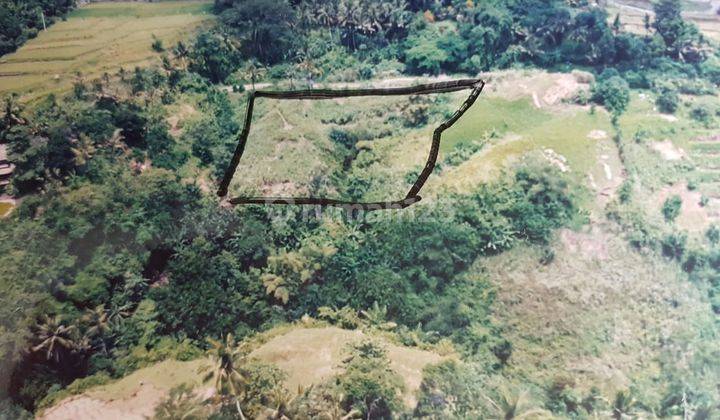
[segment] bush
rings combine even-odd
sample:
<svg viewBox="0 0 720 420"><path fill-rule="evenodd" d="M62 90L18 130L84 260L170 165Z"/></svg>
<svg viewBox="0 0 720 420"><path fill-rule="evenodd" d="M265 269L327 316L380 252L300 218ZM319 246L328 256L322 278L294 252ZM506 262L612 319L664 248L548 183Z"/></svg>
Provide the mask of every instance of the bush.
<svg viewBox="0 0 720 420"><path fill-rule="evenodd" d="M404 387L404 383L401 377L391 369L384 349L371 341L363 341L353 346L350 356L345 363L345 371L336 379L345 397L343 402L346 410L356 409L362 412L364 418L392 418L392 414L402 409L402 401L400 397Z"/></svg>
<svg viewBox="0 0 720 420"><path fill-rule="evenodd" d="M661 247L663 255L669 258L672 258L677 260L681 260L686 248L687 236L682 233L671 233L664 236L661 242Z"/></svg>
<svg viewBox="0 0 720 420"><path fill-rule="evenodd" d="M483 148L485 141L473 141L471 142L462 142L457 144L449 154L445 157L444 162L446 165L453 166L457 166L466 161L474 154Z"/></svg>
<svg viewBox="0 0 720 420"><path fill-rule="evenodd" d="M452 359L425 368L423 372L423 379L418 392L418 402L414 413L416 417L431 418L480 418L487 410L483 389L487 387L486 378L474 365L463 363Z"/></svg>
<svg viewBox="0 0 720 420"><path fill-rule="evenodd" d="M712 113L705 106L699 105L692 108L690 112L690 117L694 120L699 122L706 126L709 126L712 120Z"/></svg>
<svg viewBox="0 0 720 420"><path fill-rule="evenodd" d="M675 220L679 215L681 210L682 204L682 198L678 195L673 195L665 200L662 207L662 213L666 221L671 222Z"/></svg>
<svg viewBox="0 0 720 420"><path fill-rule="evenodd" d="M720 241L720 228L717 224L713 224L706 230L705 235L709 242L714 245L718 244Z"/></svg>
<svg viewBox="0 0 720 420"><path fill-rule="evenodd" d="M161 40L153 35L153 41L151 45L152 50L156 52L160 53L165 51L162 40Z"/></svg>
<svg viewBox="0 0 720 420"><path fill-rule="evenodd" d="M347 149L353 149L359 140L359 136L355 131L346 129L341 129L333 127L329 133L329 138L335 143Z"/></svg>
<svg viewBox="0 0 720 420"><path fill-rule="evenodd" d="M655 103L659 111L663 113L674 114L677 110L679 106L679 97L677 89L673 86L669 85L665 85L656 89L657 93L657 97Z"/></svg>
<svg viewBox="0 0 720 420"><path fill-rule="evenodd" d="M628 83L621 76L609 76L605 75L606 71L592 88L592 100L600 104L604 105L611 114L616 117L625 112L630 99L630 92Z"/></svg>

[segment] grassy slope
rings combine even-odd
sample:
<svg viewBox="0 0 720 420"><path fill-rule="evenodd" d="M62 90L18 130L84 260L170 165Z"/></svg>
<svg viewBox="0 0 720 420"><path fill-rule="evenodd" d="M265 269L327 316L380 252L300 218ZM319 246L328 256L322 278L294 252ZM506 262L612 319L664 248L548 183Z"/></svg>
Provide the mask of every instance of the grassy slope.
<svg viewBox="0 0 720 420"><path fill-rule="evenodd" d="M119 380L91 388L80 395L64 399L43 412L41 418L45 420L57 420L69 415L86 416L109 414L116 415L120 418L141 418L152 414L154 406L174 387L183 384L188 384L201 390L202 395L209 395L205 389L213 384L203 384L201 378L209 365L205 358L186 362L167 360L139 370ZM249 357L265 362L274 364L288 374L284 387L293 393L300 385L304 387L324 382L339 373L349 345L373 334L341 329L336 327L322 327L282 326L266 332L255 338L253 351ZM392 368L404 377L406 390L403 397L408 408L415 405L415 392L419 388L422 377L422 369L428 364L437 363L447 357L428 351L396 345L379 336L375 336L386 350Z"/></svg>
<svg viewBox="0 0 720 420"><path fill-rule="evenodd" d="M59 22L27 43L16 52L0 58L0 96L12 92L27 94L30 98L39 97L48 93L67 90L77 78L78 71L86 81L99 77L105 72L113 73L123 67L127 70L156 61L159 54L151 50L154 35L167 47L186 37L199 26L211 22L210 1L170 1L158 3L97 3L86 5L71 13L67 21Z"/></svg>
<svg viewBox="0 0 720 420"><path fill-rule="evenodd" d="M697 288L689 284L676 265L641 255L630 249L619 233L600 225L583 232L563 231L553 247L556 257L549 265L539 264L540 252L534 249L518 249L494 258L478 261L475 269L496 282L499 292L495 315L500 323L506 326L507 336L514 345L506 376L512 380L540 388L557 380L569 379L583 394L596 386L606 398L611 398L617 391L630 388L636 390L645 402L657 404L667 390L657 385L662 379L663 361L689 359L705 339L702 333L713 329L713 321L709 305Z"/></svg>

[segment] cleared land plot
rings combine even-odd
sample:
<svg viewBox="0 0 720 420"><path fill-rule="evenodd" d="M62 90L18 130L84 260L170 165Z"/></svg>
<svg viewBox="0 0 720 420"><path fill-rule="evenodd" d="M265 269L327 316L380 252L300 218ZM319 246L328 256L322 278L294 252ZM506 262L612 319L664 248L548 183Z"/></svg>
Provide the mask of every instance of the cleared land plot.
<svg viewBox="0 0 720 420"><path fill-rule="evenodd" d="M122 68L128 70L157 60L159 53L152 50L151 45L156 37L166 48L187 37L198 27L210 23L213 18L210 12L211 3L203 1L170 1L158 3L136 3L126 2L89 4L71 13L67 21L57 23L15 52L0 58L0 96L12 92L19 93L31 98L52 92L67 90L77 79L78 72L87 81L107 73L113 73Z"/></svg>

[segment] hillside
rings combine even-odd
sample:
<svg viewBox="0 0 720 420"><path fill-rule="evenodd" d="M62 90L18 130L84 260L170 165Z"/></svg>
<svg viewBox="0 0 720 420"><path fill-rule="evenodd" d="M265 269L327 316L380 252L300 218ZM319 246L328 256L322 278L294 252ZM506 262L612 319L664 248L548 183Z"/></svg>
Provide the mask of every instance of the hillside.
<svg viewBox="0 0 720 420"><path fill-rule="evenodd" d="M0 86L21 96L6 96L0 121L4 182L0 223L0 371L0 418L83 419L87 418L358 419L423 418L461 419L714 418L720 413L720 136L720 53L713 39L716 3L678 0L603 2L529 1L221 0L214 2L96 3L81 7L0 61ZM368 212L357 208L262 204L234 205L230 197L319 197L360 202L379 202L404 196L423 170L437 127L443 132L436 163L414 205ZM455 120L468 91L412 95L326 98L327 90L401 87L471 78L484 81L481 96ZM218 184L236 152L242 129L250 131L226 198L217 196ZM306 90L304 100L271 99L252 91Z"/></svg>

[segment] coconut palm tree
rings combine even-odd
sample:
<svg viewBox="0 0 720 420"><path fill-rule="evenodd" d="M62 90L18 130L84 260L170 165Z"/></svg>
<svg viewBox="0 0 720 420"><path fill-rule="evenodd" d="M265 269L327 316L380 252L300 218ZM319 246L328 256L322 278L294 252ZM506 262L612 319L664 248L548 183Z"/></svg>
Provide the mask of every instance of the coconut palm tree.
<svg viewBox="0 0 720 420"><path fill-rule="evenodd" d="M76 167L81 167L86 165L88 161L92 158L96 151L94 144L91 138L83 133L81 133L78 139L74 140L71 149L74 156L73 160Z"/></svg>
<svg viewBox="0 0 720 420"><path fill-rule="evenodd" d="M241 367L244 362L246 353L241 347L237 345L232 334L228 334L223 342L209 338L207 340L210 345L207 354L211 361L210 371L203 377L203 382L208 382L212 381L217 394L221 398L234 398L238 413L242 419L246 419L240 405L240 401L244 398L246 392L247 382L247 374Z"/></svg>
<svg viewBox="0 0 720 420"><path fill-rule="evenodd" d="M113 303L110 307L107 312L107 319L112 327L118 327L123 324L124 320L132 314L132 310L131 304L127 303L122 305Z"/></svg>
<svg viewBox="0 0 720 420"><path fill-rule="evenodd" d="M494 400L487 397L486 398L490 404L492 412L488 418L502 420L519 420L529 418L542 418L548 414L546 410L533 407L532 403L528 397L527 392L523 391L516 392L504 387L500 388L498 397Z"/></svg>
<svg viewBox="0 0 720 420"><path fill-rule="evenodd" d="M182 41L179 41L173 49L173 54L175 59L179 61L183 70L187 69L187 61L190 54L189 50Z"/></svg>
<svg viewBox="0 0 720 420"><path fill-rule="evenodd" d="M45 315L40 323L36 328L37 330L35 336L37 344L30 349L34 352L43 352L47 360L54 360L57 364L67 354L77 349L77 328L73 325L64 325L61 316L55 316L52 317Z"/></svg>
<svg viewBox="0 0 720 420"><path fill-rule="evenodd" d="M153 418L156 420L196 420L209 418L210 413L208 407L203 404L191 387L186 384L183 384L170 390L168 397L157 406Z"/></svg>
<svg viewBox="0 0 720 420"><path fill-rule="evenodd" d="M252 89L255 90L255 84L257 80L266 74L267 69L260 64L256 59L250 59L241 70L241 77L245 79L249 79L251 82Z"/></svg>
<svg viewBox="0 0 720 420"><path fill-rule="evenodd" d="M86 309L85 313L82 318L87 327L85 334L91 339L95 339L99 342L103 353L107 353L107 348L105 339L110 331L111 327L108 316L104 306L102 304L92 309Z"/></svg>

